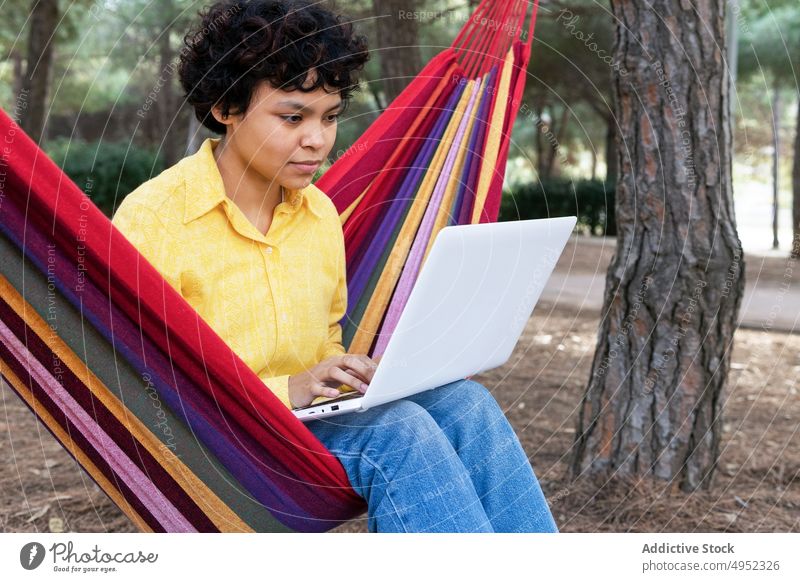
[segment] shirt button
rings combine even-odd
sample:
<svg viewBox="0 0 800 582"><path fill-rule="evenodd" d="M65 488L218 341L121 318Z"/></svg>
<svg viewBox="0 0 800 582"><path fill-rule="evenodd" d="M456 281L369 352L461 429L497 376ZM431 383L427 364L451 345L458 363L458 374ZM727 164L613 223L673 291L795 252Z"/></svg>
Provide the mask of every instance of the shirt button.
<svg viewBox="0 0 800 582"><path fill-rule="evenodd" d="M271 254L273 253L273 249L272 247L268 247L266 250L267 254Z"/></svg>
<svg viewBox="0 0 800 582"><path fill-rule="evenodd" d="M282 321L285 322L287 321L287 316L284 312L284 314L282 314Z"/></svg>

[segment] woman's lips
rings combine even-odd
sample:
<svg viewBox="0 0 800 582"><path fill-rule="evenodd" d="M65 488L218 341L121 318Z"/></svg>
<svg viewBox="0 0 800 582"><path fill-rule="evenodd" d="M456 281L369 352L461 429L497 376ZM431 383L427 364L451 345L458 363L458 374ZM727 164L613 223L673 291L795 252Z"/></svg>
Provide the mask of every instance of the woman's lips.
<svg viewBox="0 0 800 582"><path fill-rule="evenodd" d="M291 164L303 173L313 173L320 167L321 163L311 164L304 164L296 163L292 162Z"/></svg>

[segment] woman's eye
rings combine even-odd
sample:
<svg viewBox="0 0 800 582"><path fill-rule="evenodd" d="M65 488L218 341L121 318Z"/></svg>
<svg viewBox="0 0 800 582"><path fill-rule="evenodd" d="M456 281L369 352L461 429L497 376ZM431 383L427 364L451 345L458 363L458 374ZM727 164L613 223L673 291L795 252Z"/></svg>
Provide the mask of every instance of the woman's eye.
<svg viewBox="0 0 800 582"><path fill-rule="evenodd" d="M290 123L295 124L302 120L302 117L298 115L290 115L286 116L281 116L284 120ZM327 117L329 122L334 122L338 120L341 114L332 114Z"/></svg>

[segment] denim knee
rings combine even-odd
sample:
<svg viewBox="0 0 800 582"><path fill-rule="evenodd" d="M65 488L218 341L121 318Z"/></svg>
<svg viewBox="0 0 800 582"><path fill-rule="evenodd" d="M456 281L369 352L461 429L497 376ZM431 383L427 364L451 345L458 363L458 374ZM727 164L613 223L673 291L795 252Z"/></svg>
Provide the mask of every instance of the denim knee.
<svg viewBox="0 0 800 582"><path fill-rule="evenodd" d="M442 391L438 403L454 410L463 410L464 414L477 411L481 414L495 415L502 412L493 395L484 385L476 381L464 379L439 387L436 391Z"/></svg>
<svg viewBox="0 0 800 582"><path fill-rule="evenodd" d="M487 402L496 403L495 399L489 390L485 386L478 382L468 379L463 380L458 389L460 394L465 401L475 404L482 404Z"/></svg>
<svg viewBox="0 0 800 582"><path fill-rule="evenodd" d="M391 449L395 452L402 449L424 446L429 446L437 439L443 437L439 426L425 409L417 403L407 400L399 400L380 406L372 410L373 416L370 423L364 427L370 429L370 435L364 452L370 455L382 454L386 451L386 440L391 440Z"/></svg>

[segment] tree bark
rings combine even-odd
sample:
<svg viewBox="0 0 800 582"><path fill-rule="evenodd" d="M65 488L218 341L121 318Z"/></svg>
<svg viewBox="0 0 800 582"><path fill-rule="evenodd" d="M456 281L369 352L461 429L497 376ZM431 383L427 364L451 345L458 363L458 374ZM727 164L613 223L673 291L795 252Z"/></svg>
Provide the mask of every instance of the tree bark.
<svg viewBox="0 0 800 582"><path fill-rule="evenodd" d="M794 147L793 168L792 178L793 186L793 236L791 248L791 258L800 258L800 99L798 99L798 113Z"/></svg>
<svg viewBox="0 0 800 582"><path fill-rule="evenodd" d="M772 230L773 234L772 249L779 249L779 203L780 181L779 177L781 144L780 137L781 103L781 98L780 86L776 79L774 90L772 104L773 119L772 120L773 144L772 169L773 201L772 215L773 213Z"/></svg>
<svg viewBox="0 0 800 582"><path fill-rule="evenodd" d="M570 109L564 105L562 110L559 122L557 128L552 128L555 135L555 140L550 139L550 162L549 177L560 176L561 172L561 166L563 150L563 145L567 134L566 129L570 119Z"/></svg>
<svg viewBox="0 0 800 582"><path fill-rule="evenodd" d="M386 109L387 105L383 99L380 92L377 87L379 85L370 79L365 77L365 83L375 103L377 113L376 117L378 116Z"/></svg>
<svg viewBox="0 0 800 582"><path fill-rule="evenodd" d="M581 402L572 467L573 477L594 473L654 478L687 491L710 486L718 456L722 430L721 399L729 368L731 349L744 283L744 262L734 218L731 171L730 78L724 67L725 43L725 0L653 0L650 4L610 0L618 27L614 50L616 62L624 63L629 74L613 78L614 106L620 129L616 147L619 172L616 198L617 250L608 271L602 322L587 389Z"/></svg>
<svg viewBox="0 0 800 582"><path fill-rule="evenodd" d="M27 64L22 89L17 98L25 102L26 106L21 108L20 125L34 142L41 143L45 135L46 112L54 51L54 37L59 18L58 0L33 0L31 10L31 24L28 39Z"/></svg>
<svg viewBox="0 0 800 582"><path fill-rule="evenodd" d="M544 144L542 134L542 128L543 126L542 117L543 109L534 106L533 110L537 119L536 130L534 136L534 143L536 154L536 160L538 177L540 181L548 179Z"/></svg>
<svg viewBox="0 0 800 582"><path fill-rule="evenodd" d="M13 50L10 56L13 64L13 94L15 99L18 99L22 93L24 82L23 77L24 73L23 64L23 55L17 50Z"/></svg>
<svg viewBox="0 0 800 582"><path fill-rule="evenodd" d="M536 115L536 132L534 136L534 143L536 152L538 176L540 180L548 180L560 175L561 170L560 161L560 154L566 130L570 117L570 112L568 108L563 108L557 122L553 106L547 106L549 122L545 123L542 118L546 109L536 107L532 108Z"/></svg>
<svg viewBox="0 0 800 582"><path fill-rule="evenodd" d="M176 11L173 0L161 0L160 8L165 17L166 29L159 31L160 35L158 42L159 52L159 70L161 87L157 102L159 128L163 141L162 146L165 164L168 167L179 161L183 153L183 134L180 130L178 116L179 110L176 106L175 87L177 68L176 54L171 41L171 29Z"/></svg>
<svg viewBox="0 0 800 582"><path fill-rule="evenodd" d="M605 151L607 172L606 173L606 182L613 183L617 180L618 171L616 135L616 125L617 121L616 116L610 115L607 118L607 123Z"/></svg>
<svg viewBox="0 0 800 582"><path fill-rule="evenodd" d="M384 100L388 105L406 88L409 82L422 68L422 61L419 48L418 31L419 23L417 19L410 17L401 18L400 14L408 15L419 8L419 0L383 0L373 2L376 20L377 42L380 58L381 80L385 96Z"/></svg>

